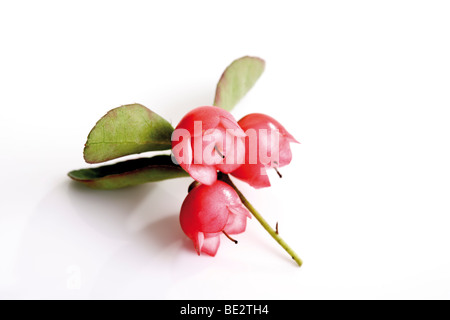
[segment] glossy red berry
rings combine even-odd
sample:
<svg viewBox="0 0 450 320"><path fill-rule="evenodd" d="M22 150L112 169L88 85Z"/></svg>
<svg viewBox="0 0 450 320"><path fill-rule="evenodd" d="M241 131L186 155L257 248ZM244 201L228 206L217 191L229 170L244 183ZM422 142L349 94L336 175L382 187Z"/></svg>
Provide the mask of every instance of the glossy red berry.
<svg viewBox="0 0 450 320"><path fill-rule="evenodd" d="M204 185L200 185L191 190L184 202L181 209L180 216L180 222L182 229L187 236L193 241L195 249L200 256L201 251L211 256L215 256L220 244L220 237L222 233L229 235L237 234L245 232L247 219L252 217L246 207L244 206L235 190L227 184L221 181L217 181L210 186Z"/></svg>
<svg viewBox="0 0 450 320"><path fill-rule="evenodd" d="M271 186L267 173L267 169L274 168L276 169L289 164L292 159L292 155L290 147L290 143L299 143L280 123L268 115L260 114L250 114L241 119L238 123L245 132L247 136L245 139L246 143L246 149L245 164L241 166L232 173L233 176L248 183L255 188L262 188Z"/></svg>
<svg viewBox="0 0 450 320"><path fill-rule="evenodd" d="M217 180L217 170L225 173L229 173L237 169L244 161L245 153L244 132L230 113L220 108L211 106L207 106L197 108L189 112L179 123L172 136L172 147L173 155L176 161L185 170L196 180L202 184L211 185Z"/></svg>

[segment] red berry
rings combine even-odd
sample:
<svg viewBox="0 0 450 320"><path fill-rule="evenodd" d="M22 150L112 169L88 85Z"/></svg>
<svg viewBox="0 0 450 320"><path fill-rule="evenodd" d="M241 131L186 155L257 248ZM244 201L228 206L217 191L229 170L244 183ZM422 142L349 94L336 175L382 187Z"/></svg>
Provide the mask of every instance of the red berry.
<svg viewBox="0 0 450 320"><path fill-rule="evenodd" d="M235 190L227 184L221 181L217 181L210 186L204 185L200 185L196 187L189 193L182 206L180 214L180 223L184 232L193 242L198 255L202 252L212 256L216 255L220 242L220 235L224 232L229 235L243 233L246 228L246 219L251 216L249 212L243 204Z"/></svg>
<svg viewBox="0 0 450 320"><path fill-rule="evenodd" d="M241 119L238 123L247 135L246 139L246 150L245 163L232 173L233 176L248 183L255 188L262 188L271 186L267 173L267 169L283 167L291 162L292 158L290 143L299 143L282 125L270 116L262 114L250 114Z"/></svg>
<svg viewBox="0 0 450 320"><path fill-rule="evenodd" d="M237 169L244 161L245 153L244 132L239 126L233 116L228 112L218 107L206 106L197 108L191 111L180 121L172 136L172 147L173 155L182 168L186 170L193 178L203 184L210 185L216 181L218 169L224 173L229 173Z"/></svg>

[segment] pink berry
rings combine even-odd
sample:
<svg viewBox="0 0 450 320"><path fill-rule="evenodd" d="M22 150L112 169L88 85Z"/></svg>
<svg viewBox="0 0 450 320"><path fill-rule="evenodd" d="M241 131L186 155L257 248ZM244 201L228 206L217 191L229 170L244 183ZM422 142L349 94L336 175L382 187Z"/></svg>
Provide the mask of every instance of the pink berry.
<svg viewBox="0 0 450 320"><path fill-rule="evenodd" d="M290 147L290 143L299 143L282 125L270 116L262 114L249 114L240 120L238 123L247 135L246 139L246 149L245 164L241 166L231 173L235 177L246 182L255 188L262 188L271 186L267 173L267 169L274 168L276 169L289 164L292 159L292 155Z"/></svg>
<svg viewBox="0 0 450 320"><path fill-rule="evenodd" d="M210 186L204 185L200 185L191 190L184 202L181 209L180 216L180 223L183 231L193 242L198 255L202 252L215 257L220 244L220 236L222 232L228 235L239 234L245 231L246 227L246 219L251 217L250 213L242 203L238 195L234 189L227 184L221 181L217 181Z"/></svg>
<svg viewBox="0 0 450 320"><path fill-rule="evenodd" d="M197 108L189 112L179 123L172 136L172 149L174 158L180 165L185 170L196 180L202 184L211 185L217 180L217 170L226 173L230 173L238 168L244 163L245 151L244 132L230 113L218 107L208 106Z"/></svg>

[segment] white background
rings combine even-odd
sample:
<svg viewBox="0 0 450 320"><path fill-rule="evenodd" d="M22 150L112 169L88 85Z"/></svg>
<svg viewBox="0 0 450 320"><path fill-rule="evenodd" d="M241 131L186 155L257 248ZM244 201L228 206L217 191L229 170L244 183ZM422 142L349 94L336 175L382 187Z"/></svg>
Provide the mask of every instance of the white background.
<svg viewBox="0 0 450 320"><path fill-rule="evenodd" d="M22 298L267 299L450 299L450 151L449 147L450 129L450 3L446 1L105 1L0 1L0 105L1 109L0 298ZM240 242L237 246L224 239L216 257L198 256L178 225L178 213L190 182L188 178L116 191L92 191L69 181L66 172L86 166L82 158L83 145L90 129L110 108L139 101L176 125L187 110L212 103L216 82L230 61L245 55L261 56L267 63L266 71L255 87L233 112L237 119L250 112L265 112L277 118L302 144L293 146L294 159L290 166L282 169L283 180L272 174L273 188L257 191L239 184L254 204L273 225L279 220L281 234L306 262L300 270L253 218L246 233L236 237Z"/></svg>

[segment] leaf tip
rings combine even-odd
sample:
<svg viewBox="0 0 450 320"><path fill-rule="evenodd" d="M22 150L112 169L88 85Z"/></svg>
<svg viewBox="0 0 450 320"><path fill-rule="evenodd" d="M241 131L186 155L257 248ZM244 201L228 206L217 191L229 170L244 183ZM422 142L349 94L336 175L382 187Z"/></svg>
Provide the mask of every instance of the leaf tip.
<svg viewBox="0 0 450 320"><path fill-rule="evenodd" d="M240 100L253 86L262 74L264 72L266 63L264 59L254 56L244 56L233 61L225 70L222 74L216 86L216 92L213 104L226 110L231 111Z"/></svg>

